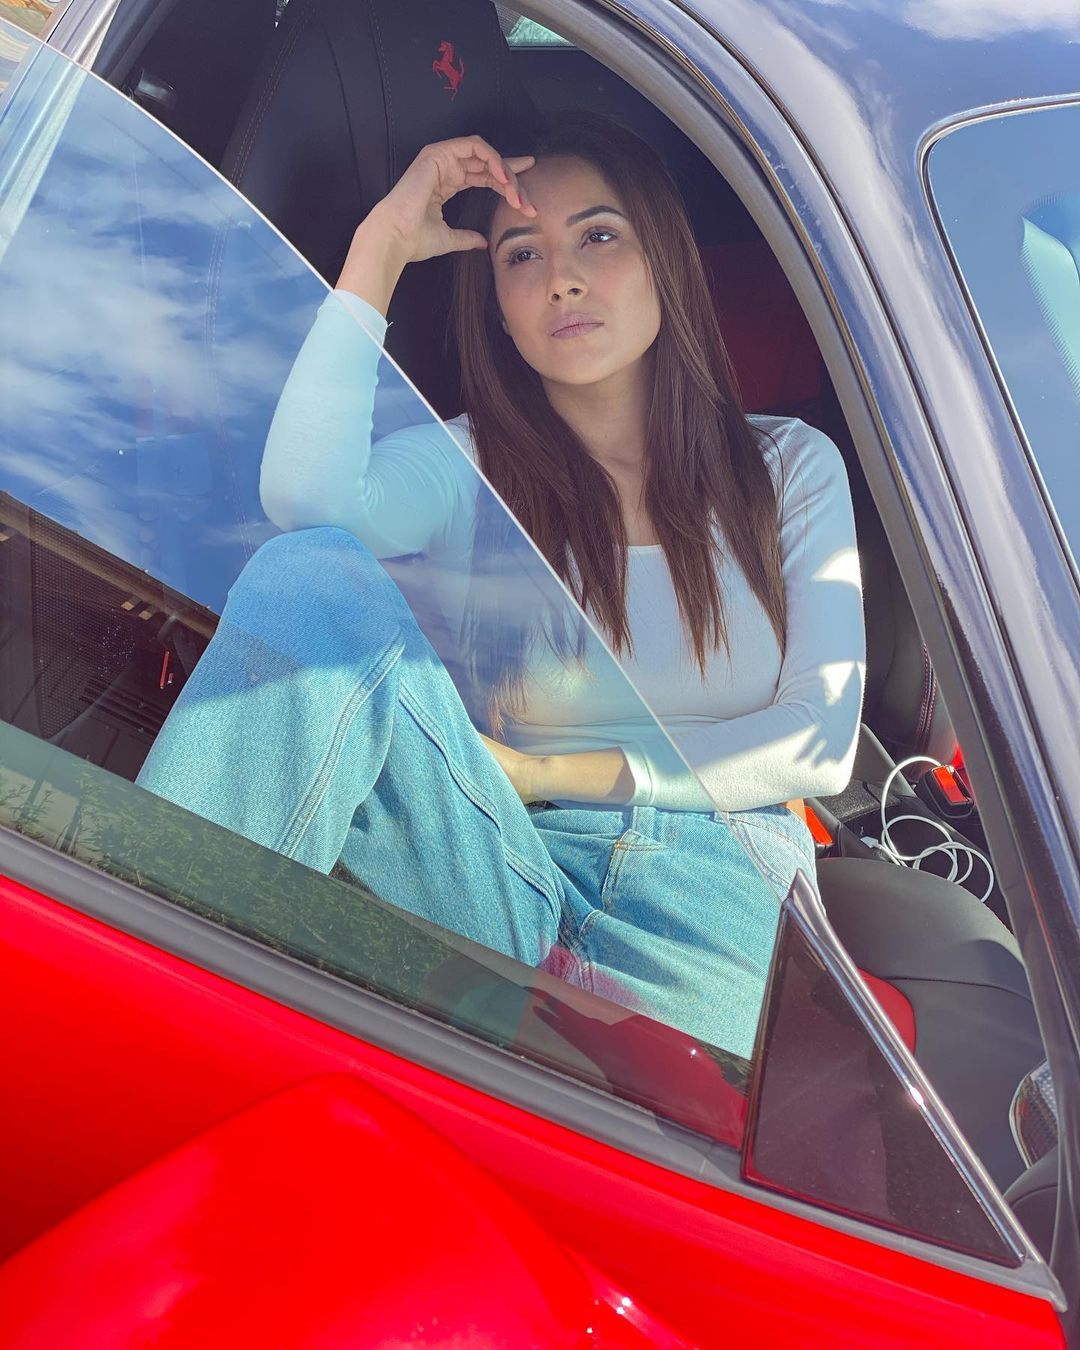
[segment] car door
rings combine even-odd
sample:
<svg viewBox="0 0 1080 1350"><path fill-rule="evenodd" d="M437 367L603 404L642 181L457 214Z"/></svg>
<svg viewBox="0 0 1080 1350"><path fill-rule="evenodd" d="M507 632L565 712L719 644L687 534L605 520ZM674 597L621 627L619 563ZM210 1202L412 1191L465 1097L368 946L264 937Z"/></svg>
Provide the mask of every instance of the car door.
<svg viewBox="0 0 1080 1350"><path fill-rule="evenodd" d="M228 187L134 107L60 58L26 43L7 67L2 117L20 132L6 143L7 307L21 322L5 353L19 396L7 413L4 526L11 629L31 646L20 662L24 682L5 717L5 896L11 915L14 1011L32 1031L17 1061L32 1088L4 1154L22 1178L42 1175L60 1117L79 1120L80 1139L48 1188L23 1183L8 1240L15 1247L139 1166L219 1119L316 1068L346 1067L407 1104L493 1174L580 1262L612 1273L614 1294L700 1344L733 1331L749 1339L906 1341L931 1325L959 1339L985 1337L987 1320L1015 1343L1052 1341L1057 1329L1039 1262L959 1259L934 1231L897 1240L857 1213L841 1218L741 1179L737 1151L750 1065L721 1047L705 1048L461 941L395 914L342 878L315 876L142 793L130 783L140 754L208 639L229 583L272 530L256 505L258 457L281 382L326 289ZM223 229L246 290L214 326L206 319ZM407 381L389 368L383 375L386 422L425 415ZM138 1104L133 1112L110 1109L119 1094ZM49 960L66 997L58 1010ZM860 1004L858 1026L881 1017Z"/></svg>

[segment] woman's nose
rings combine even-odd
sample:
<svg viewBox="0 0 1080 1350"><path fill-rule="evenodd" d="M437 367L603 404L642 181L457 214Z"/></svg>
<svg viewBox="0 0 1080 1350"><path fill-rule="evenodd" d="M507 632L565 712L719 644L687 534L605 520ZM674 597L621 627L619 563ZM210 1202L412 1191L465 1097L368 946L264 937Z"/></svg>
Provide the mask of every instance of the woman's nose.
<svg viewBox="0 0 1080 1350"><path fill-rule="evenodd" d="M549 278L550 296L552 303L569 296L580 298L588 292L585 280L571 258L561 257L552 260L551 274Z"/></svg>

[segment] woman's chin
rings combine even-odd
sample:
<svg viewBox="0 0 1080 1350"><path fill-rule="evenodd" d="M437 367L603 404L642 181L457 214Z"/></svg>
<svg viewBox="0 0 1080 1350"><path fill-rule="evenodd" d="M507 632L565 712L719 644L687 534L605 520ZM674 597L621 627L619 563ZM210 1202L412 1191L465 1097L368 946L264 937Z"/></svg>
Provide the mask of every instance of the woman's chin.
<svg viewBox="0 0 1080 1350"><path fill-rule="evenodd" d="M558 361L545 361L543 368L535 367L545 382L578 388L582 388L603 383L614 377L628 373L637 364L636 360L625 362L601 359L581 353Z"/></svg>

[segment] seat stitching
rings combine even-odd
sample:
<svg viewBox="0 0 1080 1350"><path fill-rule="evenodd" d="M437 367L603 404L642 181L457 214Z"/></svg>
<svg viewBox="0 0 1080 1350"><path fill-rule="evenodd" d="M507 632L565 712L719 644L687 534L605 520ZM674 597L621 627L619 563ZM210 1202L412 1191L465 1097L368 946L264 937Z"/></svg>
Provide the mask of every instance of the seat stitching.
<svg viewBox="0 0 1080 1350"><path fill-rule="evenodd" d="M269 103L275 93L287 63L291 57L300 37L312 21L313 11L309 9L303 16L282 48L277 61L271 72L244 139L237 166L232 177L233 184L238 184L247 166L257 133L265 118Z"/></svg>
<svg viewBox="0 0 1080 1350"><path fill-rule="evenodd" d="M290 58L301 34L305 31L313 16L313 12L310 8L302 17L288 40L283 46L267 81L264 90L248 128L240 154L238 166L234 176L234 183L239 180L247 166L257 133L265 118L269 102L278 85L285 66Z"/></svg>
<svg viewBox="0 0 1080 1350"><path fill-rule="evenodd" d="M933 716L933 710L936 700L937 681L928 650L924 647L926 666L926 692L922 747L928 746L930 738Z"/></svg>
<svg viewBox="0 0 1080 1350"><path fill-rule="evenodd" d="M928 727L928 721L927 710L933 678L933 674L927 649L924 643L922 647L923 667L923 685L920 706L919 718L915 729L916 749L925 749Z"/></svg>
<svg viewBox="0 0 1080 1350"><path fill-rule="evenodd" d="M389 66L379 27L375 6L369 2L370 19L382 70L382 85L387 117L388 149L388 173L389 185L393 186L396 176L396 164L394 123Z"/></svg>

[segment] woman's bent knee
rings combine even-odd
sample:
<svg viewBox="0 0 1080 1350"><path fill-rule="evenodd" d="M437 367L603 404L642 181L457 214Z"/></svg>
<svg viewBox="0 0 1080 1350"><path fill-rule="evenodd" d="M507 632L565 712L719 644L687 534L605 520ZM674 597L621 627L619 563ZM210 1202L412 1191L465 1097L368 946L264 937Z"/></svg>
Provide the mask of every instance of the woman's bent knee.
<svg viewBox="0 0 1080 1350"><path fill-rule="evenodd" d="M283 533L273 537L261 546L247 563L234 584L233 590L240 586L298 592L313 588L322 589L363 576L369 585L376 587L389 582L389 577L370 551L358 538L346 530L335 527L318 527Z"/></svg>
<svg viewBox="0 0 1080 1350"><path fill-rule="evenodd" d="M221 621L271 641L275 635L290 649L309 636L343 633L381 637L388 626L398 628L412 621L411 613L398 588L368 548L351 533L331 526L282 533L259 547L232 585Z"/></svg>

